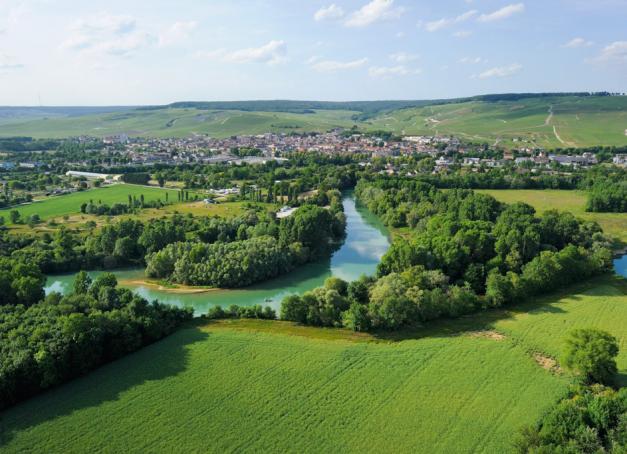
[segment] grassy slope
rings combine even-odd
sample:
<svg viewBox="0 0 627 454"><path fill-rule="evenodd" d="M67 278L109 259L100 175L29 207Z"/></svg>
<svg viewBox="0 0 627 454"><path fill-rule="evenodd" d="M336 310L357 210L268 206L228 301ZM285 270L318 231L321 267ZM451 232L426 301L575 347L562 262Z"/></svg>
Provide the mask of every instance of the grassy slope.
<svg viewBox="0 0 627 454"><path fill-rule="evenodd" d="M559 97L555 98L533 98L516 101L456 103L398 110L381 114L359 125L366 129L383 129L405 134L454 134L468 139L512 146L514 138L524 139L523 145L549 147L607 145L627 145L627 97ZM0 137L23 135L54 138L81 135L105 136L120 133L141 136L169 137L205 133L215 137L224 137L240 134L259 134L267 132L280 132L325 131L335 127L351 127L355 122L350 118L357 112L337 110L320 110L313 114L203 110L183 108L168 108L156 110L135 110L127 112L19 121L0 124ZM553 106L554 114L547 123L549 107ZM554 127L562 142L555 136Z"/></svg>
<svg viewBox="0 0 627 454"><path fill-rule="evenodd" d="M606 233L618 239L623 243L627 243L627 213L593 213L584 211L587 198L585 192L562 190L477 190L476 192L488 193L495 197L497 200L511 204L519 201L527 203L535 208L539 213L552 209L557 209L565 211L569 211L577 217L589 220L597 221Z"/></svg>
<svg viewBox="0 0 627 454"><path fill-rule="evenodd" d="M82 203L89 203L90 199L96 203L99 201L111 205L114 203L128 203L128 195L139 198L143 194L146 202L160 199L165 202L165 194L169 192L169 202L177 202L177 191L171 190L134 185L124 184L117 184L115 185L78 192L66 195L49 197L43 200L34 202L30 204L17 207L0 210L0 216L4 216L6 222L10 225L9 212L15 209L20 212L23 219L33 214L37 214L44 220L51 218L80 213L80 207Z"/></svg>
<svg viewBox="0 0 627 454"><path fill-rule="evenodd" d="M531 313L495 311L455 321L444 321L422 330L398 333L390 340L340 331L298 327L287 323L255 321L229 322L185 329L156 344L71 383L22 404L1 415L3 451L81 452L103 450L115 452L273 451L496 452L510 452L513 435L519 427L532 422L565 391L571 377L555 375L536 364L532 351L558 355L565 329L588 324L608 329L620 338L623 349L619 363L624 378L627 368L627 327L618 321L627 319L627 294L623 280L603 277L572 289L570 297L550 296L523 308ZM507 334L500 341L467 333L489 327Z"/></svg>
<svg viewBox="0 0 627 454"><path fill-rule="evenodd" d="M260 134L268 132L282 132L325 131L338 126L352 127L353 122L350 118L356 112L344 111L318 111L314 114L305 114L262 112L224 111L205 111L193 109L177 109L169 108L157 110L138 110L127 112L109 114L89 115L78 117L41 119L19 123L0 125L0 137L23 135L41 138L60 138L85 134L95 136L105 136L123 133L135 136L172 137L189 136L196 133L208 134L214 137L226 137L239 134Z"/></svg>
<svg viewBox="0 0 627 454"><path fill-rule="evenodd" d="M517 138L527 140L526 145L536 145L544 147L586 146L603 145L627 145L627 97L590 98L564 97L562 98L538 98L491 103L481 102L462 103L401 110L376 117L368 122L370 129L386 129L405 134L452 134L471 140L513 145L512 139ZM552 104L554 114L547 125L548 113ZM553 126L564 143L560 142L554 133Z"/></svg>

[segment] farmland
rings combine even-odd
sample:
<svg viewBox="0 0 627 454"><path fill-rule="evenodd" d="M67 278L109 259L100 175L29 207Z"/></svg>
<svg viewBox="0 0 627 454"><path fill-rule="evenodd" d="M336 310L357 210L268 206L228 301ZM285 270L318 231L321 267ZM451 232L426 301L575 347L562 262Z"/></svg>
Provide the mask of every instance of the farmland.
<svg viewBox="0 0 627 454"><path fill-rule="evenodd" d="M427 106L418 108L404 109L381 114L365 122L369 128L389 130L399 134L454 135L470 141L496 143L509 147L516 145L547 147L578 147L602 145L627 145L627 97L590 98L568 97L559 98L532 98L515 101L483 102L478 101Z"/></svg>
<svg viewBox="0 0 627 454"><path fill-rule="evenodd" d="M44 451L82 452L103 450L132 452L163 451L301 451L492 452L512 452L512 435L523 425L533 422L564 393L572 377L539 366L537 355L558 356L564 332L572 327L590 325L608 330L620 339L622 352L618 362L623 378L627 370L626 327L619 322L627 317L627 295L623 279L603 277L509 311L495 311L395 333L389 339L337 330L299 327L285 322L236 321L190 326L162 341L59 388L14 407L2 415L1 443L5 452Z"/></svg>
<svg viewBox="0 0 627 454"><path fill-rule="evenodd" d="M350 118L355 112L338 110L320 111L308 114L273 112L222 111L173 108L164 108L153 110L139 110L73 117L47 118L19 122L15 120L9 124L0 125L0 137L24 135L40 138L61 138L86 134L99 137L123 133L133 136L168 137L182 137L197 134L206 134L221 138L243 134L261 134L269 132L291 132L326 131L338 126L351 127L354 123Z"/></svg>
<svg viewBox="0 0 627 454"><path fill-rule="evenodd" d="M139 198L143 195L146 202L160 200L165 202L166 193L168 193L170 202L177 202L177 191L165 189L125 184L117 184L111 186L82 191L66 195L48 197L39 201L17 207L0 210L0 214L9 223L9 212L16 209L23 219L34 214L38 214L42 220L74 215L80 213L80 207L82 203L87 203L91 200L95 203L100 201L105 204L128 203L128 196Z"/></svg>
<svg viewBox="0 0 627 454"><path fill-rule="evenodd" d="M582 97L560 96L552 97L525 98L513 101L455 100L448 102L406 102L412 105L423 106L399 109L397 104L377 107L377 103L372 103L372 110L354 103L335 103L331 106L301 113L290 111L262 111L263 105L245 110L236 110L237 104L219 110L207 107L175 105L149 109L131 109L78 113L66 116L56 112L52 115L35 117L35 113L13 117L8 121L0 122L0 137L29 136L36 138L60 138L83 135L101 137L124 133L133 136L156 137L183 137L198 134L207 134L215 138L252 134L326 131L338 127L348 128L356 126L363 130L386 130L402 135L454 135L473 142L484 142L510 147L579 147L603 145L627 146L627 97Z"/></svg>
<svg viewBox="0 0 627 454"><path fill-rule="evenodd" d="M505 203L524 202L534 207L538 213L553 209L565 211L569 211L577 217L587 220L597 221L604 231L604 232L624 243L627 242L627 213L608 213L586 212L585 208L587 197L585 192L564 190L476 190L476 192L486 193L493 196L498 200Z"/></svg>

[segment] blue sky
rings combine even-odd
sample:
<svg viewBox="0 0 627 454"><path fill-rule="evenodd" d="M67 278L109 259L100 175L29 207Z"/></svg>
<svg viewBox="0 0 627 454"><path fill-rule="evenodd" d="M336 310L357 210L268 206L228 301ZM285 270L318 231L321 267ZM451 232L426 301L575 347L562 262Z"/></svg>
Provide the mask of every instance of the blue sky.
<svg viewBox="0 0 627 454"><path fill-rule="evenodd" d="M298 99L333 100L424 99L457 97L484 93L594 90L627 91L627 0L441 0L437 1L395 0L205 0L152 1L0 0L0 105L54 105L158 104L182 100Z"/></svg>

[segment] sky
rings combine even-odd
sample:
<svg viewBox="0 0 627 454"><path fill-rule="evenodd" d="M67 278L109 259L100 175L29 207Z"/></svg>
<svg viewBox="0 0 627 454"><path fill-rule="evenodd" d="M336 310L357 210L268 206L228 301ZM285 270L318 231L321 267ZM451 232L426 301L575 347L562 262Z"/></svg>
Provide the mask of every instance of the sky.
<svg viewBox="0 0 627 454"><path fill-rule="evenodd" d="M235 100L268 99L331 100L436 99L506 92L627 91L627 0L262 0L105 0L0 0L0 105L133 105L160 104L188 100Z"/></svg>

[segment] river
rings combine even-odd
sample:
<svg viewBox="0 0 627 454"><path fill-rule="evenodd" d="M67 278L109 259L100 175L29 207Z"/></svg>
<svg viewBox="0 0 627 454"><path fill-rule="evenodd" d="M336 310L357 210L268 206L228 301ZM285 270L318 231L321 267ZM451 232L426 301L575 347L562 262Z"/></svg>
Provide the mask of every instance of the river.
<svg viewBox="0 0 627 454"><path fill-rule="evenodd" d="M281 300L289 294L302 293L322 285L325 279L332 275L349 281L357 278L363 274L373 274L380 259L390 245L388 232L381 222L365 208L356 203L353 195L349 192L343 199L344 212L347 218L347 235L344 243L329 259L306 265L286 275L242 289L226 290L213 290L203 293L187 294L175 293L143 285L128 285L123 282L144 279L144 270L140 268L114 271L116 276L124 285L143 297L151 301L156 299L161 302L178 306L193 307L196 314L206 313L209 308L216 305L227 307L232 304L247 306L258 304L269 305L275 309L279 308ZM76 273L60 275L52 275L48 277L45 289L47 293L54 291L66 294L71 288ZM93 278L103 272L89 272Z"/></svg>

